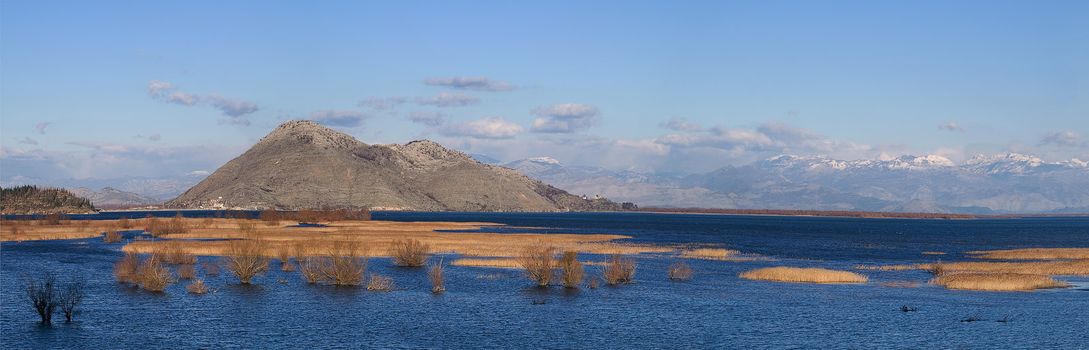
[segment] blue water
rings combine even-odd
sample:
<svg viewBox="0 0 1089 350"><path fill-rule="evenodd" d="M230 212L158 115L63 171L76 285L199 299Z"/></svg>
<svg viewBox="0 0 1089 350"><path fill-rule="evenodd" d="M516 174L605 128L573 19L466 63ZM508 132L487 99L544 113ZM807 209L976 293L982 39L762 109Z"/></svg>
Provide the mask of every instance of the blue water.
<svg viewBox="0 0 1089 350"><path fill-rule="evenodd" d="M499 213L418 213L378 212L373 218L384 220L488 221L510 225L486 230L505 232L619 233L634 237L629 241L676 244L697 243L734 249L772 259L748 262L686 260L697 272L690 282L675 283L665 278L666 267L678 258L667 254L640 255L635 284L569 292L560 287L538 290L516 270L447 267L447 294L431 295L424 271L392 267L388 259L371 259L369 270L394 278L396 290L385 294L362 289L307 285L295 272L284 273L274 261L270 273L255 280L256 286L240 286L226 274L205 278L215 292L199 296L185 293L184 283L173 284L162 294L144 292L116 283L110 271L122 244L103 244L100 239L3 243L0 247L0 341L4 348L360 348L974 348L1089 349L1089 278L1062 276L1073 288L1027 292L987 292L953 291L925 284L930 276L924 271L865 271L872 281L862 285L812 285L746 281L736 277L739 272L759 267L782 265L851 269L854 265L966 260L964 251L1032 247L1089 247L1089 218L1044 218L976 220L924 220L612 213L516 214ZM76 322L44 328L37 325L36 315L24 299L20 275L46 268L62 276L83 275L89 283L88 295ZM881 287L881 281L919 281L918 288ZM923 255L924 250L947 252L940 256ZM916 312L900 312L904 305L918 308ZM984 321L960 322L970 317Z"/></svg>

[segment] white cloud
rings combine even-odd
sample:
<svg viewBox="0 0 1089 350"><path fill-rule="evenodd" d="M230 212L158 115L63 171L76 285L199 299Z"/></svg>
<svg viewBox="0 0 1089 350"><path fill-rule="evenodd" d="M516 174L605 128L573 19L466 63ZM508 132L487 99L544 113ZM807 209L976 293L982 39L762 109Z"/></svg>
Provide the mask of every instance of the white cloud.
<svg viewBox="0 0 1089 350"><path fill-rule="evenodd" d="M20 144L33 145L38 145L38 143L37 141L33 139L28 137L24 137L24 139L20 140L19 141Z"/></svg>
<svg viewBox="0 0 1089 350"><path fill-rule="evenodd" d="M440 86L463 90L482 91L488 91L492 92L503 91L511 91L516 89L517 87L508 83L500 81L495 81L485 77L451 77L447 78L429 78L424 81L424 84L434 86Z"/></svg>
<svg viewBox="0 0 1089 350"><path fill-rule="evenodd" d="M180 92L174 92L166 97L166 101L173 103L189 106L193 106L198 102L199 98L196 96L188 93Z"/></svg>
<svg viewBox="0 0 1089 350"><path fill-rule="evenodd" d="M49 122L40 122L35 125L35 127L36 131L40 134L44 135L47 127L48 127L53 123Z"/></svg>
<svg viewBox="0 0 1089 350"><path fill-rule="evenodd" d="M944 123L939 125L937 129L942 130L960 132L962 133L966 131L963 127L959 126L956 122L949 121L951 122Z"/></svg>
<svg viewBox="0 0 1089 350"><path fill-rule="evenodd" d="M234 118L255 112L260 108L255 104L250 102L224 97L216 94L212 94L205 97L204 99L208 100L209 104L218 109L225 115Z"/></svg>
<svg viewBox="0 0 1089 350"><path fill-rule="evenodd" d="M407 99L403 97L388 97L384 98L376 97L369 97L359 101L357 106L369 108L376 110L386 110L393 109L400 105L405 103Z"/></svg>
<svg viewBox="0 0 1089 350"><path fill-rule="evenodd" d="M217 109L231 119L220 123L228 123L234 125L250 125L249 121L238 119L242 116L253 113L259 110L258 106L251 102L226 97L216 94L212 94L201 96L185 92L178 91L176 86L169 82L156 80L149 81L147 89L149 96L157 100L187 106L194 106L203 102Z"/></svg>
<svg viewBox="0 0 1089 350"><path fill-rule="evenodd" d="M1063 131L1057 131L1048 133L1041 138L1040 145L1052 145L1066 147L1081 147L1086 145L1079 134L1072 131L1067 130Z"/></svg>
<svg viewBox="0 0 1089 350"><path fill-rule="evenodd" d="M692 132L701 131L703 130L703 127L698 124L690 122L684 118L673 118L668 121L659 124L659 128L660 127L676 131Z"/></svg>
<svg viewBox="0 0 1089 350"><path fill-rule="evenodd" d="M363 121L369 117L364 113L356 111L334 110L326 110L324 111L313 112L310 116L310 119L320 124L337 127L355 127L360 126Z"/></svg>
<svg viewBox="0 0 1089 350"><path fill-rule="evenodd" d="M523 132L523 128L519 125L497 117L491 117L458 124L448 125L441 130L440 133L447 136L461 136L474 138L491 139L507 139L512 138Z"/></svg>
<svg viewBox="0 0 1089 350"><path fill-rule="evenodd" d="M454 93L442 92L433 97L421 98L417 98L415 102L420 105L439 107L459 107L473 105L479 103L479 98L469 95L461 93Z"/></svg>
<svg viewBox="0 0 1089 350"><path fill-rule="evenodd" d="M156 80L151 80L148 85L147 89L150 96L154 98L160 98L164 96L169 92L175 90L175 86L168 82Z"/></svg>
<svg viewBox="0 0 1089 350"><path fill-rule="evenodd" d="M129 145L94 142L72 142L68 144L83 147L76 150L54 151L38 149L28 150L24 149L0 148L0 160L6 177L22 176L28 178L51 179L103 179L127 177L163 177L186 173L194 169L215 169L245 150L245 146L202 145L192 146L153 146Z"/></svg>
<svg viewBox="0 0 1089 350"><path fill-rule="evenodd" d="M597 108L591 105L570 103L566 103L545 107L538 107L531 111L532 114L538 116L533 122L532 131L540 133L571 133L591 126L599 112Z"/></svg>

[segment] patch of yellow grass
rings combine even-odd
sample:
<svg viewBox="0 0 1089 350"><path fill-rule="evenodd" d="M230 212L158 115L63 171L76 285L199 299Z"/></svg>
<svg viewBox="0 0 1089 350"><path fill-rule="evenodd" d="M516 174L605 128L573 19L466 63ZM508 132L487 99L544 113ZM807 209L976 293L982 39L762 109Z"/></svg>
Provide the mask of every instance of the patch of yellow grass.
<svg viewBox="0 0 1089 350"><path fill-rule="evenodd" d="M855 266L862 270L894 271L911 270L939 270L945 273L961 273L965 272L988 273L1003 273L1045 275L1066 275L1089 276L1089 259L1081 259L1077 260L1036 261L1016 262L964 262L894 265L870 266Z"/></svg>
<svg viewBox="0 0 1089 350"><path fill-rule="evenodd" d="M250 233L240 232L237 219L215 219L203 227L192 228L188 233L170 234L164 238L181 241L181 246L192 255L223 256L228 244L226 241L196 241L190 239L245 239L249 237L261 238L266 243L265 256L276 257L279 249L302 245L305 251L314 252L326 251L337 242L353 242L366 251L362 254L373 257L388 257L390 249L397 240L414 239L430 247L431 253L456 253L464 256L481 257L514 257L526 247L545 245L556 247L560 251L571 251L594 254L618 254L661 253L675 251L672 247L614 242L631 237L614 234L552 234L518 233L440 232L444 230L475 230L493 223L436 222L350 221L339 221L327 227L254 227ZM136 241L125 246L122 250L149 254L165 243L158 241Z"/></svg>
<svg viewBox="0 0 1089 350"><path fill-rule="evenodd" d="M1089 248L1027 248L1025 249L995 250L983 251L971 251L966 253L976 258L1000 260L1048 260L1071 259L1089 259Z"/></svg>
<svg viewBox="0 0 1089 350"><path fill-rule="evenodd" d="M738 276L745 279L767 281L784 282L815 283L830 284L851 283L864 283L868 281L868 277L854 272L834 270L819 268L775 267L754 269L742 273Z"/></svg>
<svg viewBox="0 0 1089 350"><path fill-rule="evenodd" d="M517 258L494 258L490 259L486 258L461 258L453 261L450 265L457 266L482 267L497 268L522 269L522 268Z"/></svg>
<svg viewBox="0 0 1089 350"><path fill-rule="evenodd" d="M695 249L683 250L680 256L682 258L698 259L713 260L728 260L740 253L739 251L719 248L699 248Z"/></svg>
<svg viewBox="0 0 1089 350"><path fill-rule="evenodd" d="M1055 280L1049 276L1033 274L1007 273L947 273L932 279L930 283L943 286L950 289L989 291L1026 291L1038 289L1068 287L1067 283Z"/></svg>
<svg viewBox="0 0 1089 350"><path fill-rule="evenodd" d="M81 239L101 236L106 231L114 230L119 227L118 220L66 220L54 225L47 224L42 220L0 220L0 241L24 241L47 240Z"/></svg>
<svg viewBox="0 0 1089 350"><path fill-rule="evenodd" d="M925 251L921 253L924 255L945 255L948 253L936 251Z"/></svg>

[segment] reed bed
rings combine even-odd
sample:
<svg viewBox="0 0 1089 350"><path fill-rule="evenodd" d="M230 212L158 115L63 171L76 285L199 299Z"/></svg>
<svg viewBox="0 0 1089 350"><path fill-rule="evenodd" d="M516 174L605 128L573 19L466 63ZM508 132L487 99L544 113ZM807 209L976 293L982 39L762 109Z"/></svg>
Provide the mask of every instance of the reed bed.
<svg viewBox="0 0 1089 350"><path fill-rule="evenodd" d="M177 272L179 279L192 279L196 277L196 269L194 265L190 264L182 264L177 267Z"/></svg>
<svg viewBox="0 0 1089 350"><path fill-rule="evenodd" d="M393 242L388 255L393 257L394 264L398 266L411 267L423 267L428 258L429 246L416 239L402 239Z"/></svg>
<svg viewBox="0 0 1089 350"><path fill-rule="evenodd" d="M164 291L167 286L173 282L173 280L169 270L164 267L159 257L152 255L142 260L136 269L137 281L142 288L149 291L158 292Z"/></svg>
<svg viewBox="0 0 1089 350"><path fill-rule="evenodd" d="M117 243L121 242L123 238L122 234L115 230L112 229L105 232L103 236L103 243Z"/></svg>
<svg viewBox="0 0 1089 350"><path fill-rule="evenodd" d="M372 291L380 291L384 292L391 291L393 287L393 282L390 278L382 276L375 274L371 274L369 281L367 285L367 290Z"/></svg>
<svg viewBox="0 0 1089 350"><path fill-rule="evenodd" d="M934 277L930 282L931 284L940 285L950 289L986 291L1027 291L1039 289L1069 287L1067 283L1056 280L1049 276L1044 275L1013 273L947 273Z"/></svg>
<svg viewBox="0 0 1089 350"><path fill-rule="evenodd" d="M1049 260L1072 259L1089 259L1089 248L1026 248L1024 249L996 250L984 251L970 251L966 253L975 258L997 260Z"/></svg>
<svg viewBox="0 0 1089 350"><path fill-rule="evenodd" d="M775 267L761 268L742 272L739 277L750 280L799 283L839 284L856 283L865 283L869 280L867 276L847 271L843 271L819 268L808 268L786 267Z"/></svg>
<svg viewBox="0 0 1089 350"><path fill-rule="evenodd" d="M962 272L991 273L1005 273L1039 275L1066 275L1089 276L1089 259L1079 259L1076 260L1034 261L1012 262L962 262L892 265L867 266L863 265L856 266L857 269L864 270L892 271L915 270L938 271L953 273Z"/></svg>
<svg viewBox="0 0 1089 350"><path fill-rule="evenodd" d="M461 258L453 261L451 265L455 266L478 267L499 268L514 269L518 269L522 268L519 259L513 258Z"/></svg>
<svg viewBox="0 0 1089 350"><path fill-rule="evenodd" d="M190 284L186 286L186 290L190 293L195 294L204 294L208 292L208 289L203 279L194 279Z"/></svg>
<svg viewBox="0 0 1089 350"><path fill-rule="evenodd" d="M606 283L610 285L626 284L634 282L634 276L636 269L636 263L634 259L615 254L608 257L602 269L602 276Z"/></svg>
<svg viewBox="0 0 1089 350"><path fill-rule="evenodd" d="M565 251L559 263L561 271L561 283L566 288L577 288L582 283L584 276L584 265L578 259L578 253L573 251Z"/></svg>
<svg viewBox="0 0 1089 350"><path fill-rule="evenodd" d="M697 248L699 249L682 250L680 257L683 258L695 259L714 260L728 260L740 253L739 251L719 248Z"/></svg>

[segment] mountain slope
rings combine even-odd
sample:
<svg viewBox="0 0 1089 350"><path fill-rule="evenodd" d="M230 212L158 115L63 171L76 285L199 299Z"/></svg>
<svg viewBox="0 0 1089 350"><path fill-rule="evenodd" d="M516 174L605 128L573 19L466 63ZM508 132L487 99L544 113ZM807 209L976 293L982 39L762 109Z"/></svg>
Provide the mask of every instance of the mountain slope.
<svg viewBox="0 0 1089 350"><path fill-rule="evenodd" d="M153 198L145 197L135 193L120 190L110 187L105 187L98 191L95 191L88 188L81 187L69 190L78 196L89 199L96 207L118 207L148 205L156 204L161 202Z"/></svg>
<svg viewBox="0 0 1089 350"><path fill-rule="evenodd" d="M41 188L34 186L18 186L10 188L0 188L0 211L4 214L34 214L57 213L90 213L96 210L88 199L77 196L68 190L55 188Z"/></svg>
<svg viewBox="0 0 1089 350"><path fill-rule="evenodd" d="M227 163L196 185L164 205L168 207L189 208L210 207L218 205L237 208L281 208L362 207L378 209L442 211L551 211L574 210L616 210L620 205L606 200L584 200L509 169L480 163L460 152L449 150L431 141L416 141L403 145L367 145L350 136L308 121L290 121L281 125L243 154Z"/></svg>

